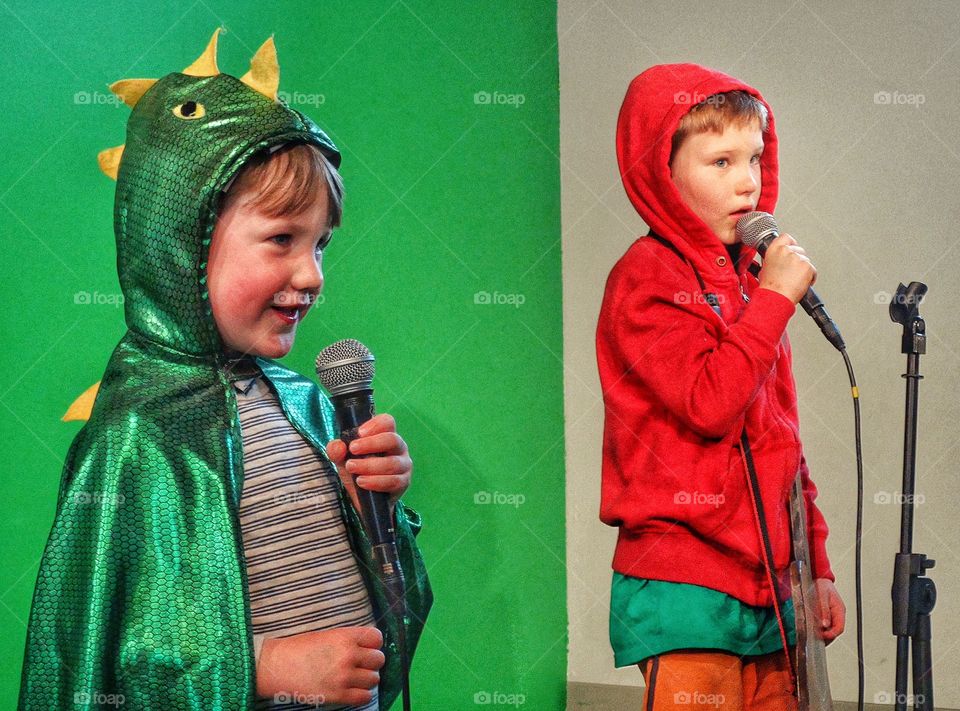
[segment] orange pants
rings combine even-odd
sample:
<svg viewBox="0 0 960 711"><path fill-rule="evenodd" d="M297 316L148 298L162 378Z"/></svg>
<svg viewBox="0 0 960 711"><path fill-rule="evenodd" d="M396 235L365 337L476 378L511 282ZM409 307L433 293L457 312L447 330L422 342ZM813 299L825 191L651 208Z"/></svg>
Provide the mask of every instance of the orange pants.
<svg viewBox="0 0 960 711"><path fill-rule="evenodd" d="M797 701L790 680L790 673L785 655L781 652L758 656L740 657L730 653L691 651L677 651L659 655L643 661L640 665L646 684L642 711L662 711L668 709L677 709L683 711L797 711Z"/></svg>

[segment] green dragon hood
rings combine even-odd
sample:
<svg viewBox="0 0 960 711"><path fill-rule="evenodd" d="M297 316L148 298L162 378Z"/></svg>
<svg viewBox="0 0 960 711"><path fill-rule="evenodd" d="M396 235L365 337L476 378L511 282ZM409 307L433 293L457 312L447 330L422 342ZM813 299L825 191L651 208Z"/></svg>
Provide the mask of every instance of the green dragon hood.
<svg viewBox="0 0 960 711"><path fill-rule="evenodd" d="M18 709L37 711L113 703L141 711L233 711L256 707L256 674L249 597L239 515L244 476L242 435L229 368L210 309L206 283L206 262L219 199L244 162L257 151L293 141L314 143L339 165L339 153L320 128L277 98L278 71L272 39L265 42L253 59L250 72L239 79L216 70L216 31L203 55L187 69L158 79L127 79L110 86L132 108L125 145L100 152L100 168L117 180L115 219L119 271L128 329L110 358L99 387L89 389L78 419L89 419L77 433L64 462L55 516L39 569L28 626ZM389 610L360 519L341 489L340 506L350 543L371 599L388 660L381 671L380 707L387 709L400 692L400 646L404 637L411 658L432 602L431 588L414 536L420 527L418 516L398 501L396 507L397 544L407 586L407 617L401 619ZM288 420L321 458L336 431L331 403L313 382L272 360L257 358L256 363L274 391Z"/></svg>
<svg viewBox="0 0 960 711"><path fill-rule="evenodd" d="M125 145L101 153L100 166L117 180L114 220L120 283L124 295L126 324L133 331L161 345L191 355L208 355L221 351L220 339L214 324L206 286L206 262L220 199L241 166L256 152L290 142L313 143L338 167L341 157L331 140L312 120L286 104L277 94L279 71L273 39L268 39L253 58L250 72L240 79L219 72L216 65L217 29L203 55L190 67L157 80L131 79L118 81L110 88L132 107Z"/></svg>

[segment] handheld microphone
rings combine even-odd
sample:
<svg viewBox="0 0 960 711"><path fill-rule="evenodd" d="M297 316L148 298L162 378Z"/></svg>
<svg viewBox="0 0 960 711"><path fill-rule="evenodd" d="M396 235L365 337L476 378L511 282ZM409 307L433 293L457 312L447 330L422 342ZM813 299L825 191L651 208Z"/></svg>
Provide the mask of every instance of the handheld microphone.
<svg viewBox="0 0 960 711"><path fill-rule="evenodd" d="M752 211L739 218L735 228L738 239L747 246L755 248L760 255L764 256L769 244L781 234L774 216L768 213L759 211ZM842 352L845 350L845 344L838 328L827 312L823 303L813 288L809 288L799 303L808 315L812 317L828 340L836 349Z"/></svg>
<svg viewBox="0 0 960 711"><path fill-rule="evenodd" d="M375 372L375 358L363 344L353 339L344 339L330 345L318 354L315 364L318 378L329 393L334 407L341 440L347 445L347 460L378 455L350 455L349 444L359 437L359 427L375 415L372 382ZM402 682L403 709L407 711L411 708L409 676L409 655L406 643L406 592L404 576L399 561L393 518L390 510L388 494L369 490L355 486L361 509L361 518L371 542L372 552L390 611L397 623L396 629Z"/></svg>
<svg viewBox="0 0 960 711"><path fill-rule="evenodd" d="M347 446L347 459L377 455L350 455L349 444L359 437L358 430L361 425L372 418L375 412L372 383L375 372L375 358L364 345L353 339L345 339L332 344L318 354L315 365L318 378L330 394L342 440ZM361 508L361 518L371 542L374 557L385 585L390 588L394 577L398 577L400 595L404 591L402 573L398 559L394 526L389 504L389 495L383 492L372 491L356 486L356 492Z"/></svg>

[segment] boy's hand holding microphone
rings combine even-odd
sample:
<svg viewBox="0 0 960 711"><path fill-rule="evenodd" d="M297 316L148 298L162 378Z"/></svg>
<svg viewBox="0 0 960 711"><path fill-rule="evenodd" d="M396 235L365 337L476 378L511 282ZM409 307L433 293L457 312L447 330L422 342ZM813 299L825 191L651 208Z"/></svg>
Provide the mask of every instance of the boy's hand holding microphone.
<svg viewBox="0 0 960 711"><path fill-rule="evenodd" d="M805 252L790 235L781 233L774 217L768 213L755 211L744 215L737 220L736 233L738 240L747 246L755 248L763 259L763 266L759 274L759 286L778 292L800 305L814 320L830 343L839 351L845 351L845 344L839 330L828 314L821 300L812 287L816 279L816 271Z"/></svg>
<svg viewBox="0 0 960 711"><path fill-rule="evenodd" d="M770 242L763 257L763 266L759 274L759 286L779 293L790 299L794 304L798 304L811 286L815 283L817 274L816 270L805 251L790 234L783 233Z"/></svg>
<svg viewBox="0 0 960 711"><path fill-rule="evenodd" d="M410 485L413 467L406 443L397 432L394 418L388 414L378 414L359 427L359 437L351 442L349 449L351 455L356 456L373 454L378 455L361 459L356 457L346 461L347 447L341 439L332 440L326 447L328 455L337 468L341 479L356 509L361 510L355 486L389 494L391 505L400 498Z"/></svg>

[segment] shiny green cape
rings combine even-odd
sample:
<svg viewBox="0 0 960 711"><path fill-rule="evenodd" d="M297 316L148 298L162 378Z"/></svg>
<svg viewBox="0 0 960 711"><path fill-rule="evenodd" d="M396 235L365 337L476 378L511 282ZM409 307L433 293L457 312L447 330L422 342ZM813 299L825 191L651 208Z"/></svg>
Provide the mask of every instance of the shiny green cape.
<svg viewBox="0 0 960 711"><path fill-rule="evenodd" d="M314 122L269 93L270 39L242 79L219 73L215 65L216 32L211 42L213 62L198 60L191 69L127 88L125 100L133 106L117 175L115 218L119 272L128 329L108 363L89 420L76 436L65 462L53 526L40 566L28 628L19 709L41 711L114 705L138 711L253 709L256 678L247 583L238 514L243 478L242 438L234 393L227 377L228 366L210 309L204 272L219 199L241 166L255 152L292 141L316 144L338 166L340 153ZM330 403L313 383L273 361L257 360L292 424L322 457L335 432ZM385 640L386 666L381 672L380 707L389 708L399 691L398 621L389 615L359 518L341 489L341 510ZM420 526L417 514L397 503L398 545L408 589L407 643L412 655L433 597L414 537Z"/></svg>

